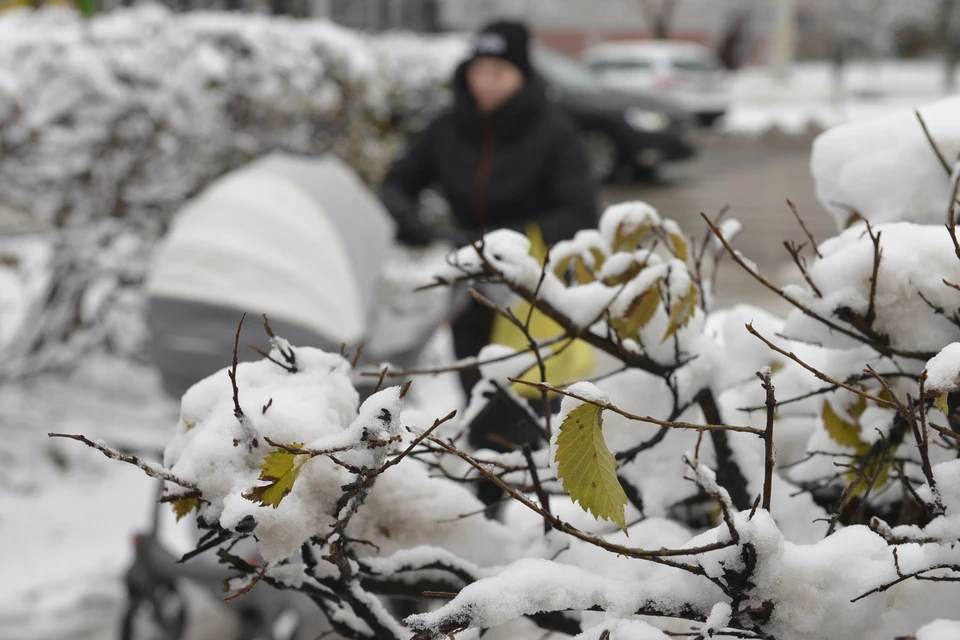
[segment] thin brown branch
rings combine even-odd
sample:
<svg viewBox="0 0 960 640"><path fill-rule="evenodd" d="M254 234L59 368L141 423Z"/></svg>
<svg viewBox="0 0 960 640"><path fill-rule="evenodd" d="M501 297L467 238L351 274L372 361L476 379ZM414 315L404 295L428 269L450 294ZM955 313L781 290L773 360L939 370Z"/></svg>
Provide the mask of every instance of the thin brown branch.
<svg viewBox="0 0 960 640"><path fill-rule="evenodd" d="M800 248L790 241L784 241L784 246L790 254L796 265L810 288L818 298L823 298L822 293L814 282L808 271L804 260L800 254Z"/></svg>
<svg viewBox="0 0 960 640"><path fill-rule="evenodd" d="M788 199L786 201L788 205L808 239L816 257L822 259L823 257L819 250L817 243L812 234L809 230L800 214L796 205L792 200Z"/></svg>
<svg viewBox="0 0 960 640"><path fill-rule="evenodd" d="M262 568L249 583L232 594L224 598L224 601L232 601L250 592L264 577L268 569L268 565L264 564Z"/></svg>
<svg viewBox="0 0 960 640"><path fill-rule="evenodd" d="M766 393L766 427L764 435L765 449L765 463L762 499L761 505L763 509L769 512L771 507L772 481L775 465L774 440L773 436L776 410L777 404L775 396L775 388L772 383L770 370L767 369L757 374Z"/></svg>
<svg viewBox="0 0 960 640"><path fill-rule="evenodd" d="M124 462L136 466L145 472L148 476L158 479L167 481L194 492L199 492L199 488L194 483L181 479L162 467L145 461L136 456L121 453L101 443L92 441L82 435L74 434L48 433L48 438L63 438L75 440L101 452L108 458Z"/></svg>
<svg viewBox="0 0 960 640"><path fill-rule="evenodd" d="M538 471L532 455L532 449L529 443L525 443L521 448L529 469L536 494L544 511L550 514L550 503L549 496L544 489L540 481ZM552 527L550 520L544 518L544 533L547 534Z"/></svg>
<svg viewBox="0 0 960 640"><path fill-rule="evenodd" d="M890 383L876 372L873 368L868 365L865 371L876 379L892 399L898 412L901 417L911 429L921 457L921 469L934 497L934 514L941 515L945 510L940 498L929 455L928 438L922 433L914 412L912 398L908 397L908 401L905 405L895 393ZM926 374L925 370L920 379L921 394L923 391ZM924 401L922 397L919 402L922 408Z"/></svg>
<svg viewBox="0 0 960 640"><path fill-rule="evenodd" d="M868 221L866 221L867 230L873 244L873 254L874 252L872 271L870 279L870 288L868 310L864 320L868 326L872 326L876 316L876 297L878 281L878 272L882 257L881 241L882 231L874 234L872 227Z"/></svg>
<svg viewBox="0 0 960 640"><path fill-rule="evenodd" d="M264 321L264 328L272 343L277 349L286 362L288 371L294 373L298 373L298 367L296 359L296 355L292 348L284 349L280 340L274 331L269 322L268 316L265 312L262 316Z"/></svg>
<svg viewBox="0 0 960 640"><path fill-rule="evenodd" d="M431 437L430 440L445 451L463 460L489 480L495 483L510 496L549 521L555 529L593 545L626 557L646 560L680 569L706 578L725 589L717 580L706 575L702 567L686 564L668 559L674 557L687 557L718 550L733 546L733 542L713 543L704 546L682 549L672 549L642 550L618 545L584 532L552 515L531 500L502 481L499 477L485 469L483 465L466 454L447 443Z"/></svg>
<svg viewBox="0 0 960 640"><path fill-rule="evenodd" d="M943 436L960 442L960 435L953 431L949 429L943 427L932 422L928 422L929 427L933 429L939 433Z"/></svg>
<svg viewBox="0 0 960 640"><path fill-rule="evenodd" d="M788 352L774 344L763 336L750 323L745 326L749 332L767 345L771 349L789 358L810 372L819 379L823 381L851 392L872 401L885 408L896 409L897 407L896 403L884 399L842 382L831 377L808 364L801 359L792 352Z"/></svg>
<svg viewBox="0 0 960 640"><path fill-rule="evenodd" d="M934 141L925 121L918 109L915 109L915 114L922 128L928 142L948 176L952 175L951 167Z"/></svg>
<svg viewBox="0 0 960 640"><path fill-rule="evenodd" d="M237 419L242 422L244 417L244 413L240 405L239 398L239 391L237 382L238 354L239 341L242 328L246 315L245 311L241 318L236 331L233 352L232 366L229 375L231 382L233 394L234 414Z"/></svg>
<svg viewBox="0 0 960 640"><path fill-rule="evenodd" d="M457 415L457 411L453 410L444 418L436 419L432 426L416 437L412 443L407 448L394 458L386 463L377 471L377 475L381 474L388 469L397 464L411 453L413 449L426 439L431 437L431 434L441 425L451 420Z"/></svg>
<svg viewBox="0 0 960 640"><path fill-rule="evenodd" d="M682 422L674 422L662 420L648 416L640 416L621 409L610 403L588 398L577 393L555 387L549 384L537 383L511 378L510 381L540 389L545 389L610 411L630 420L658 425L662 427L681 429L711 431L734 431L753 434L761 437L765 434L763 430L752 427L720 424L698 424Z"/></svg>

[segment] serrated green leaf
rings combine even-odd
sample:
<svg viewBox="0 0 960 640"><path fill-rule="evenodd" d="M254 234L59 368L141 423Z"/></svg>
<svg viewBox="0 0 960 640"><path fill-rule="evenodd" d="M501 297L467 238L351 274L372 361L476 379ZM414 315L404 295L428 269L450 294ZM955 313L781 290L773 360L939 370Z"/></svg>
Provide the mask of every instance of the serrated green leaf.
<svg viewBox="0 0 960 640"><path fill-rule="evenodd" d="M681 328L686 326L695 313L699 300L699 293L695 284L691 283L687 293L678 300L671 309L668 326L662 341L664 342L677 332Z"/></svg>
<svg viewBox="0 0 960 640"><path fill-rule="evenodd" d="M673 252L678 259L686 261L689 255L689 250L686 238L682 235L678 234L670 234L670 241Z"/></svg>
<svg viewBox="0 0 960 640"><path fill-rule="evenodd" d="M199 510L200 506L200 502L198 498L185 498L172 502L172 507L176 516L176 521L178 522L194 510Z"/></svg>
<svg viewBox="0 0 960 640"><path fill-rule="evenodd" d="M614 326L621 338L636 338L640 330L650 322L660 305L661 300L658 286L653 286L637 297L630 303L625 314L614 322Z"/></svg>
<svg viewBox="0 0 960 640"><path fill-rule="evenodd" d="M295 454L285 450L277 450L266 455L261 467L261 472L259 479L270 483L252 489L243 496L248 499L259 503L263 506L271 506L276 509L284 497L291 491L300 472L310 457L304 454ZM302 448L303 444L295 443L288 446L292 448Z"/></svg>
<svg viewBox="0 0 960 640"><path fill-rule="evenodd" d="M843 446L858 447L864 444L860 437L860 429L858 425L846 421L837 414L828 401L825 401L822 412L822 418L824 426L828 434L834 441ZM865 407L865 400L864 402L864 408L859 411L861 415Z"/></svg>
<svg viewBox="0 0 960 640"><path fill-rule="evenodd" d="M558 467L558 477L571 498L596 518L610 520L626 532L625 509L627 498L616 474L617 466L616 460L606 446L602 431L602 409L593 405L585 403L572 410L560 426L555 457Z"/></svg>
<svg viewBox="0 0 960 640"><path fill-rule="evenodd" d="M615 252L624 251L631 252L637 249L643 238L653 230L652 226L648 225L642 225L630 230L625 222L620 224L615 234L613 250Z"/></svg>
<svg viewBox="0 0 960 640"><path fill-rule="evenodd" d="M944 393L938 396L937 396L934 402L937 409L938 409L947 416L949 414L948 397L949 393Z"/></svg>

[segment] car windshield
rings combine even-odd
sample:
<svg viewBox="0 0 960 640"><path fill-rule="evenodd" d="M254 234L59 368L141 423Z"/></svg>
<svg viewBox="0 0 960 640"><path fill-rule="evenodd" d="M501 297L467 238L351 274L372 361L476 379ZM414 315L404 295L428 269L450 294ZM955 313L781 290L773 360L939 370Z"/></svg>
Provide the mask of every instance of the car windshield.
<svg viewBox="0 0 960 640"><path fill-rule="evenodd" d="M677 58L672 61L672 67L678 71L686 73L711 73L717 71L718 67L713 61L705 58Z"/></svg>
<svg viewBox="0 0 960 640"><path fill-rule="evenodd" d="M577 60L546 47L538 46L533 51L533 64L537 71L549 85L553 85L563 90L589 92L599 92L601 88L592 71Z"/></svg>
<svg viewBox="0 0 960 640"><path fill-rule="evenodd" d="M648 71L652 69L653 65L651 61L647 59L635 58L605 58L590 63L590 68L597 72Z"/></svg>

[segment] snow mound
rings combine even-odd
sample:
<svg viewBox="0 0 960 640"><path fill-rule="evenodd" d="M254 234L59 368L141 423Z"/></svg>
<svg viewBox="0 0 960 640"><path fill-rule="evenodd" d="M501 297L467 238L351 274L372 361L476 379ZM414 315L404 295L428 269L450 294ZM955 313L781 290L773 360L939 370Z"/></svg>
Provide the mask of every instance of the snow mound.
<svg viewBox="0 0 960 640"><path fill-rule="evenodd" d="M942 224L946 222L953 185L950 174L960 157L960 122L955 115L960 109L960 97L951 97L918 109L933 141L950 168L945 170L932 147L915 112L904 109L879 117L842 124L823 133L814 141L811 160L811 168L819 200L835 219L839 230L845 228L854 213L874 223L906 221L922 224Z"/></svg>

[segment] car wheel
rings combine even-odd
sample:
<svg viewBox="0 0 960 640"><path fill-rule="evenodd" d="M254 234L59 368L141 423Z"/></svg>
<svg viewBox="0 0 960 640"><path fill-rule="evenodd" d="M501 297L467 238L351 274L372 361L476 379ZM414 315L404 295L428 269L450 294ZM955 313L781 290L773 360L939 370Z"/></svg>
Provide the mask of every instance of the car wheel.
<svg viewBox="0 0 960 640"><path fill-rule="evenodd" d="M581 132L581 139L589 161L592 174L597 181L602 183L608 181L613 175L618 167L619 156L616 144L610 135L601 131L589 130Z"/></svg>
<svg viewBox="0 0 960 640"><path fill-rule="evenodd" d="M129 604L122 623L121 640L181 640L184 636L186 625L186 608L184 600L173 585L161 583L156 586L152 594L135 597Z"/></svg>

